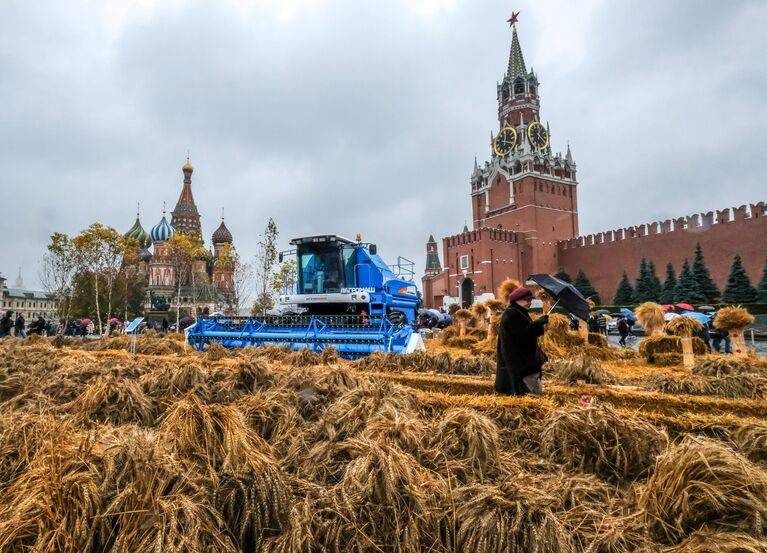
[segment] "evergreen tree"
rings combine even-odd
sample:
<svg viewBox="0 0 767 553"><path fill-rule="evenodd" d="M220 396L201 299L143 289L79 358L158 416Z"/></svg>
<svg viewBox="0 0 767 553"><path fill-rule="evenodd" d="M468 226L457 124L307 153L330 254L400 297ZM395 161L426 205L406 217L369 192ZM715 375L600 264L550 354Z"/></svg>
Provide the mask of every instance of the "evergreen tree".
<svg viewBox="0 0 767 553"><path fill-rule="evenodd" d="M563 281L568 283L572 283L573 282L571 276L567 273L563 267L560 267L559 270L554 276L559 279Z"/></svg>
<svg viewBox="0 0 767 553"><path fill-rule="evenodd" d="M668 262L666 270L666 277L660 295L660 302L663 304L673 304L677 301L676 294L677 280L672 263Z"/></svg>
<svg viewBox="0 0 767 553"><path fill-rule="evenodd" d="M622 279L619 284L614 299L614 304L623 306L632 304L633 298L633 290L626 272L624 271Z"/></svg>
<svg viewBox="0 0 767 553"><path fill-rule="evenodd" d="M766 259L761 280L758 285L757 289L759 296L759 302L763 303L767 303L767 261Z"/></svg>
<svg viewBox="0 0 767 553"><path fill-rule="evenodd" d="M640 263L639 275L638 276L634 287L633 298L634 303L640 304L647 301L654 301L657 299L653 293L653 280L649 270L649 266L647 260L643 257Z"/></svg>
<svg viewBox="0 0 767 553"><path fill-rule="evenodd" d="M728 279L727 286L723 295L723 300L727 303L749 303L757 301L758 297L757 290L751 285L750 280L747 275L740 256L736 255L733 261Z"/></svg>
<svg viewBox="0 0 767 553"><path fill-rule="evenodd" d="M653 261L649 261L648 266L648 272L650 280L651 285L652 297L652 301L659 301L662 290L662 286L659 278L657 274L655 265Z"/></svg>
<svg viewBox="0 0 767 553"><path fill-rule="evenodd" d="M720 294L719 290L710 275L708 268L706 267L701 246L699 242L696 245L694 261L692 267L692 271L693 277L696 282L698 290L705 296L705 302L714 303L719 299Z"/></svg>
<svg viewBox="0 0 767 553"><path fill-rule="evenodd" d="M592 299L597 305L601 304L601 300L587 277L581 268L580 268L573 284L581 293L584 297Z"/></svg>
<svg viewBox="0 0 767 553"><path fill-rule="evenodd" d="M693 303L699 303L707 301L705 296L701 293L694 278L689 261L685 259L676 288L676 300L680 302Z"/></svg>

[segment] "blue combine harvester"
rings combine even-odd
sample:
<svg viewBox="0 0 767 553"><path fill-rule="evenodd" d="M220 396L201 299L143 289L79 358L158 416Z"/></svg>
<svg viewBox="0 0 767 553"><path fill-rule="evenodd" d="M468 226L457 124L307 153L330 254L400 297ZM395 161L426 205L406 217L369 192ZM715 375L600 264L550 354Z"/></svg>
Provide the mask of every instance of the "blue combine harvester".
<svg viewBox="0 0 767 553"><path fill-rule="evenodd" d="M279 254L281 262L284 254L295 254L297 258L297 281L295 293L285 293L279 297L281 314L238 318L218 316L199 319L188 333L189 344L202 351L213 341L227 347L242 347L266 345L289 346L294 349L309 348L317 352L332 345L344 358L355 359L377 351L403 353L424 349L421 337L414 329L421 298L412 279L414 272L403 267L400 257L396 266L390 268L377 254L375 245L362 242L358 234L356 242L333 234L300 238L290 241L296 249Z"/></svg>

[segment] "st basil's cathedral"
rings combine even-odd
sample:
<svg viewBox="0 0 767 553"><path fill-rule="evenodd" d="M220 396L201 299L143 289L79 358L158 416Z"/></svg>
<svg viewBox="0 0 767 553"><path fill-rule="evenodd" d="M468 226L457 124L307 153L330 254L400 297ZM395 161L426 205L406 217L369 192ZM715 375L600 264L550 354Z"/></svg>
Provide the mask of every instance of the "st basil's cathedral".
<svg viewBox="0 0 767 553"><path fill-rule="evenodd" d="M179 294L179 283L175 265L170 257L169 240L177 233L189 235L202 242L201 218L192 193L192 179L193 167L188 159L182 168L184 178L182 190L169 222L164 209L161 220L147 232L143 229L138 212L134 224L124 236L137 242L141 248L138 264L135 268L137 274L146 279L147 289L145 311L152 318L159 318L176 309L177 303L187 315L193 316L196 309L198 313L217 312L232 313L235 309L234 263L233 259L234 249L233 238L222 217L221 223L211 237L212 249L200 248L200 253L194 259L190 274L183 275Z"/></svg>

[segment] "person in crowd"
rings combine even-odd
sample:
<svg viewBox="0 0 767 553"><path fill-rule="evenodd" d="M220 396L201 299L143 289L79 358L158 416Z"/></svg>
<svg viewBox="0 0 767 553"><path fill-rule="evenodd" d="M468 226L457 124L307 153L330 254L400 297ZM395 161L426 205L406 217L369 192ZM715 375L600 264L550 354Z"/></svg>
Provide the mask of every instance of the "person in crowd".
<svg viewBox="0 0 767 553"><path fill-rule="evenodd" d="M20 312L16 319L14 324L15 334L18 337L26 337L26 324L23 316Z"/></svg>
<svg viewBox="0 0 767 553"><path fill-rule="evenodd" d="M31 333L37 334L42 336L46 336L46 324L45 320L42 316L38 316L35 322L31 325L30 330Z"/></svg>
<svg viewBox="0 0 767 553"><path fill-rule="evenodd" d="M533 321L528 311L533 298L533 292L528 287L519 287L509 294L508 299L509 304L501 318L497 351L497 368L495 386L496 393L507 395L538 395L542 394L541 383L542 367L546 360L545 355L538 344L538 338L544 334L545 326L548 322L548 315L544 315Z"/></svg>
<svg viewBox="0 0 767 553"><path fill-rule="evenodd" d="M574 331L578 331L579 329L579 319L574 315L570 315L570 329Z"/></svg>
<svg viewBox="0 0 767 553"><path fill-rule="evenodd" d="M7 311L0 320L0 338L4 338L10 335L12 330L14 326L13 315L13 311Z"/></svg>
<svg viewBox="0 0 767 553"><path fill-rule="evenodd" d="M708 352L711 352L710 337L709 329L707 324L703 324L701 330L694 334L703 341L707 348Z"/></svg>
<svg viewBox="0 0 767 553"><path fill-rule="evenodd" d="M596 313L591 313L587 322L588 332L591 333L599 333L598 317Z"/></svg>
<svg viewBox="0 0 767 553"><path fill-rule="evenodd" d="M598 332L606 336L608 333L607 329L608 323L607 319L605 315L600 313L597 318Z"/></svg>
<svg viewBox="0 0 767 553"><path fill-rule="evenodd" d="M620 346L626 348L626 340L629 333L629 326L627 321L625 317L619 317L617 324L617 329L620 336L619 343Z"/></svg>
<svg viewBox="0 0 767 553"><path fill-rule="evenodd" d="M169 323L167 319L168 318L163 318L162 321L162 332L164 333L168 333Z"/></svg>

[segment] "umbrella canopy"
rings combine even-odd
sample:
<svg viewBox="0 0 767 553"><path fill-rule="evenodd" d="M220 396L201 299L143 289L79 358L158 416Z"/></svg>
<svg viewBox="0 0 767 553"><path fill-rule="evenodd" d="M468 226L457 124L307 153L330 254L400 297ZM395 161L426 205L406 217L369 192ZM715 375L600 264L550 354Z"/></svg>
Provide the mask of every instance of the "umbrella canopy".
<svg viewBox="0 0 767 553"><path fill-rule="evenodd" d="M556 299L558 305L560 305L570 313L585 321L588 320L589 312L589 307L588 303L581 293L571 284L547 274L535 274L528 278L545 290Z"/></svg>
<svg viewBox="0 0 767 553"><path fill-rule="evenodd" d="M599 309L601 310L596 310L595 313L601 315L609 315L610 311L606 309Z"/></svg>
<svg viewBox="0 0 767 553"><path fill-rule="evenodd" d="M680 316L679 314L671 312L667 312L664 316L664 321L668 321L675 318Z"/></svg>
<svg viewBox="0 0 767 553"><path fill-rule="evenodd" d="M92 320L88 318L83 318L85 319L81 319L81 324L86 326L92 323Z"/></svg>
<svg viewBox="0 0 767 553"><path fill-rule="evenodd" d="M711 320L711 316L703 313L692 311L685 311L680 315L693 318L697 320L703 324L707 324Z"/></svg>
<svg viewBox="0 0 767 553"><path fill-rule="evenodd" d="M668 304L664 304L660 307L665 311L673 311L674 309L674 305Z"/></svg>
<svg viewBox="0 0 767 553"><path fill-rule="evenodd" d="M707 306L699 306L698 311L709 312L717 310L714 307L705 305Z"/></svg>
<svg viewBox="0 0 767 553"><path fill-rule="evenodd" d="M685 303L677 303L676 306L677 307L684 310L690 311L694 311L694 307L689 304Z"/></svg>
<svg viewBox="0 0 767 553"><path fill-rule="evenodd" d="M626 308L621 308L620 310L621 314L627 318L628 319L635 322L636 321L636 317L634 313L630 309Z"/></svg>

